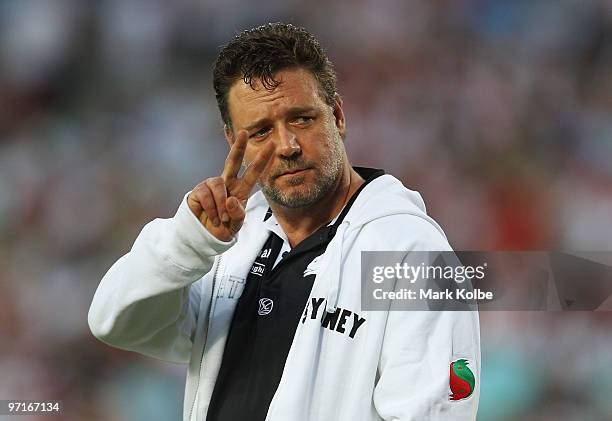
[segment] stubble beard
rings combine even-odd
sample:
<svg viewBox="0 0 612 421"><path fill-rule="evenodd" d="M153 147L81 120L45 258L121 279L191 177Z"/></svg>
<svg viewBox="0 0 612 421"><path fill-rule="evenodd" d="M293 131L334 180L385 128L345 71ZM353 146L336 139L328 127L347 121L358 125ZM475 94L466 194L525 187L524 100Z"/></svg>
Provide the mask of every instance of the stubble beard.
<svg viewBox="0 0 612 421"><path fill-rule="evenodd" d="M302 186L302 188L296 189L291 188L284 191L274 184L275 176L269 177L265 183L259 182L260 187L267 200L288 208L294 209L308 207L318 202L336 186L338 179L342 173L343 164L342 141L337 133L329 143L329 152L319 164L314 163L316 175L314 182L309 185L304 185L305 180L305 176L293 176L285 182L292 187ZM297 168L307 166L313 168L306 162L300 161L299 158L295 161L287 161L286 169Z"/></svg>

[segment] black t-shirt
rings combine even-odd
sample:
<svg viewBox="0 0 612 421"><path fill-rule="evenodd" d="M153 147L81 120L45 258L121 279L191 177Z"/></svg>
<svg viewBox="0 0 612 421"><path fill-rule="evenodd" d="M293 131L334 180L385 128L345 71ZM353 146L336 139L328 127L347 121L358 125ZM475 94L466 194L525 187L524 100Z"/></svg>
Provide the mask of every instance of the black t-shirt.
<svg viewBox="0 0 612 421"><path fill-rule="evenodd" d="M295 331L311 290L315 275L306 271L309 264L316 258L324 253L338 226L361 190L368 182L381 175L384 171L355 167L357 171L366 181L352 197L333 224L322 227L305 239L289 252L274 266L284 242L278 235L272 232L255 261L247 278L245 288L237 304L225 347L221 365L208 410L207 421L231 421L247 419L251 421L263 421L280 380ZM268 210L265 220L272 215Z"/></svg>

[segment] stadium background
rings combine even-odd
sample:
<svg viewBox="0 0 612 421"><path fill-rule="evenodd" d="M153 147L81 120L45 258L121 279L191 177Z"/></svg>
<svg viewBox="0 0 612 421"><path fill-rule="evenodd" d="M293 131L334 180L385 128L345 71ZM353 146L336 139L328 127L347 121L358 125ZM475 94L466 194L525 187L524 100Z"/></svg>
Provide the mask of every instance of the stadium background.
<svg viewBox="0 0 612 421"><path fill-rule="evenodd" d="M185 191L202 179L219 173L226 151L211 85L211 64L219 47L240 29L281 19L305 26L319 37L336 65L349 128L347 147L353 163L382 167L422 193L432 215L442 224L455 250L612 250L612 1L372 0L315 1L279 0L253 3L239 0L140 1L8 0L0 3L0 399L64 399L64 420L166 421L180 418L184 369L107 347L90 337L85 314L100 276L130 245L147 220L172 215ZM612 420L611 313L488 313L482 313L482 365L480 420Z"/></svg>

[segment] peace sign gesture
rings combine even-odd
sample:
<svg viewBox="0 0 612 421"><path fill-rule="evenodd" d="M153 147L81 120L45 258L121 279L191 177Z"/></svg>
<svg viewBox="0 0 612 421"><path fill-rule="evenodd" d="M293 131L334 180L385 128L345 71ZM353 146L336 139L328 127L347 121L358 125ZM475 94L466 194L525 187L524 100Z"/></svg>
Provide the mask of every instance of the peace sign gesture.
<svg viewBox="0 0 612 421"><path fill-rule="evenodd" d="M249 195L257 180L269 161L274 149L273 142L269 142L245 171L242 178L237 178L239 173L245 152L248 138L247 132L243 130L238 133L236 140L233 144L226 159L223 172L221 176L209 178L198 184L187 197L189 207L204 226L213 236L222 241L229 241L240 229L246 215L245 210Z"/></svg>

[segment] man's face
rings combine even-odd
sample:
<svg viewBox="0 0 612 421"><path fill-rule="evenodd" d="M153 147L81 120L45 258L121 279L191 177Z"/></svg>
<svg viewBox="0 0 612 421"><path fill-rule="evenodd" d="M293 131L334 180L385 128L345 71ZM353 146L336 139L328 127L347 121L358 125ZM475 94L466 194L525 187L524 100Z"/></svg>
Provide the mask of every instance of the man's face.
<svg viewBox="0 0 612 421"><path fill-rule="evenodd" d="M259 184L268 200L286 207L294 208L307 207L317 202L336 186L346 161L344 146L342 142L345 132L345 124L341 101L338 97L335 107L328 106L321 96L317 82L309 71L302 69L287 69L277 73L274 78L282 83L271 91L264 88L258 80L254 82L254 90L241 79L232 86L228 94L229 111L232 121L233 133L226 126L226 137L231 145L239 130L247 130L249 137L245 154L245 164L251 163L266 144L273 141L275 149L270 162L260 177Z"/></svg>

